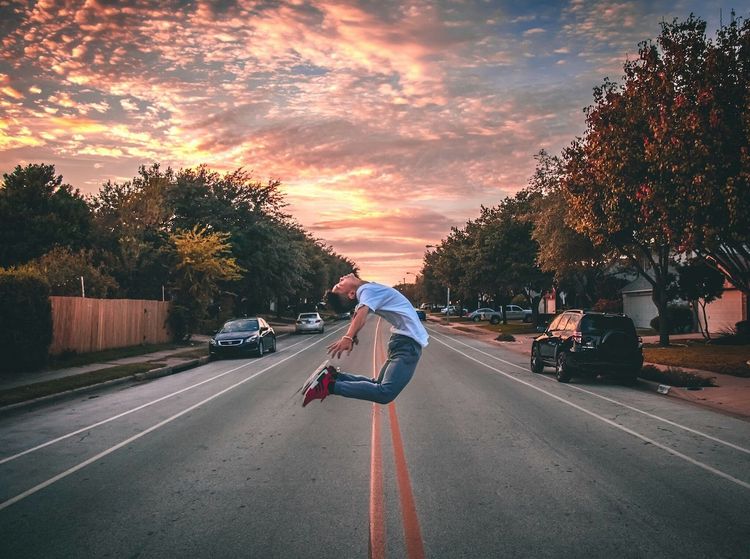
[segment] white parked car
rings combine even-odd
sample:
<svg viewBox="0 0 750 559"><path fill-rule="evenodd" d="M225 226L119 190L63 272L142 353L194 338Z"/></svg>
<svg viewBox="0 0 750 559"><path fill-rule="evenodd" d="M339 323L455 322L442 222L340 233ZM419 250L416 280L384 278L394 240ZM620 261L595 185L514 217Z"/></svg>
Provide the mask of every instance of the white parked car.
<svg viewBox="0 0 750 559"><path fill-rule="evenodd" d="M460 307L455 305L450 305L450 306L442 308L440 312L445 315L458 315L460 310ZM464 315L468 314L468 310L464 308L462 314Z"/></svg>
<svg viewBox="0 0 750 559"><path fill-rule="evenodd" d="M313 332L324 333L324 322L318 312L311 312L309 313L300 313L296 321L295 328L295 333Z"/></svg>
<svg viewBox="0 0 750 559"><path fill-rule="evenodd" d="M509 320L521 320L524 322L530 322L532 318L532 309L524 309L517 305L511 304L506 306L506 318ZM483 313L483 319L489 320L491 324L497 324L503 320L502 311L498 310L490 310L490 312Z"/></svg>
<svg viewBox="0 0 750 559"><path fill-rule="evenodd" d="M468 316L468 318L476 322L483 320L487 320L490 318L486 315L497 312L494 309L486 307L488 308L480 308L472 312Z"/></svg>
<svg viewBox="0 0 750 559"><path fill-rule="evenodd" d="M532 317L532 309L525 309L517 305L510 304L512 305L506 305L506 315L509 320L522 320L525 322L530 322Z"/></svg>

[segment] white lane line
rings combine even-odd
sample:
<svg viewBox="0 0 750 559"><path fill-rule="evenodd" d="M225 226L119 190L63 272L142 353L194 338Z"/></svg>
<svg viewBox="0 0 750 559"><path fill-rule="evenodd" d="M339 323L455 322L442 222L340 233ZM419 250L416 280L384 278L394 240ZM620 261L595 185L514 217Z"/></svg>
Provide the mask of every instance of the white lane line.
<svg viewBox="0 0 750 559"><path fill-rule="evenodd" d="M87 431L105 424L116 420L188 391L232 373L257 362L253 360L234 368L159 398L113 416L61 436L0 460L0 465L4 464L28 454ZM324 340L334 333L337 332L344 327L342 326L329 334L306 347L302 351L311 347ZM289 347L278 351L277 353L281 353L287 351L304 342L301 340ZM279 361L277 364L284 361Z"/></svg>
<svg viewBox="0 0 750 559"><path fill-rule="evenodd" d="M698 467L734 483L746 489L750 490L750 484L692 458L654 440L591 411L581 406L564 399L541 388L481 361L453 347L439 338L435 337L435 340L457 353L512 380L544 394L562 403L603 422L611 426L665 451Z"/></svg>
<svg viewBox="0 0 750 559"><path fill-rule="evenodd" d="M565 387L582 392L641 414L664 423L710 440L747 454L750 454L750 449L741 446L716 437L706 433L675 422L665 418L640 409L624 403L588 390L574 385L569 384ZM492 355L441 332L438 333L477 352L504 363L518 368L529 373L529 368L520 366ZM540 379L550 382L554 382L551 378L539 376Z"/></svg>
<svg viewBox="0 0 750 559"><path fill-rule="evenodd" d="M195 409L205 404L264 373L307 350L325 339L324 337L306 347L230 386L179 412L135 435L107 449L84 461L10 499L0 503L0 511L26 498L97 461L121 448L162 427Z"/></svg>

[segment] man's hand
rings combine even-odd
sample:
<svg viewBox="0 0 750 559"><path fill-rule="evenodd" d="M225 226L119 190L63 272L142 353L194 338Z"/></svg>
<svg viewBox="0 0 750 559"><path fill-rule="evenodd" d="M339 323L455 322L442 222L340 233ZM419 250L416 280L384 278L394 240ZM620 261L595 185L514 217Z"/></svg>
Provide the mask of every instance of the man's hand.
<svg viewBox="0 0 750 559"><path fill-rule="evenodd" d="M339 359L342 353L346 352L348 356L353 349L354 345L358 344L358 340L355 335L354 338L344 337L328 346L327 351L332 357Z"/></svg>

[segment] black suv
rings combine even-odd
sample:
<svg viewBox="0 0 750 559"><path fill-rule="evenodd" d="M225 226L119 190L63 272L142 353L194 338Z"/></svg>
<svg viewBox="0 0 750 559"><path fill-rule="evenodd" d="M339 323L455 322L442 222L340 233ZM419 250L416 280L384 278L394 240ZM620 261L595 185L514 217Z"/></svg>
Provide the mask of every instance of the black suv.
<svg viewBox="0 0 750 559"><path fill-rule="evenodd" d="M541 373L545 366L555 367L556 377L559 382L569 382L574 375L579 374L592 376L605 373L615 373L626 382L634 382L643 365L642 340L637 334L632 320L625 315L575 310L569 310L555 317L542 335L532 342L530 366L533 373Z"/></svg>

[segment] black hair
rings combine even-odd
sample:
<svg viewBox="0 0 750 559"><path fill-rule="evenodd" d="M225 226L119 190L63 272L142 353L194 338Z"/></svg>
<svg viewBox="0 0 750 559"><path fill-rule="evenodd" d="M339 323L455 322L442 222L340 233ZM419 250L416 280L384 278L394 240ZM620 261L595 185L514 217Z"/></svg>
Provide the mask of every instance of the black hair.
<svg viewBox="0 0 750 559"><path fill-rule="evenodd" d="M357 301L349 298L342 294L328 290L325 294L324 299L327 305L337 313L343 313L351 311L356 305Z"/></svg>

